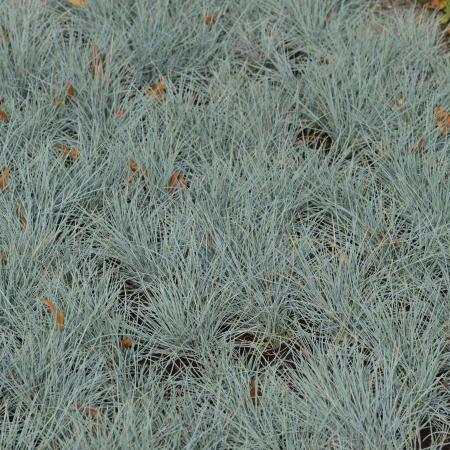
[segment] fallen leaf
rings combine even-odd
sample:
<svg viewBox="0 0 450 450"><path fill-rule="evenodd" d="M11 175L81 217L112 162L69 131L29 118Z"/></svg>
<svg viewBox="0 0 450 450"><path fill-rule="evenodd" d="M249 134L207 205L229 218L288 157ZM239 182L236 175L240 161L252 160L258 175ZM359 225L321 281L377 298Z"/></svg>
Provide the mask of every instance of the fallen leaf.
<svg viewBox="0 0 450 450"><path fill-rule="evenodd" d="M113 112L113 117L118 118L120 118L126 115L128 111L125 109L119 109Z"/></svg>
<svg viewBox="0 0 450 450"><path fill-rule="evenodd" d="M216 23L217 21L218 20L223 18L225 16L222 14L216 17L207 15L203 17L203 22L204 20L205 25L210 26Z"/></svg>
<svg viewBox="0 0 450 450"><path fill-rule="evenodd" d="M56 323L60 331L63 332L65 327L64 326L64 311L62 308L57 315L56 318Z"/></svg>
<svg viewBox="0 0 450 450"><path fill-rule="evenodd" d="M151 88L147 91L147 96L155 96L159 99L160 99L165 95L166 85L165 80L161 79L157 83L153 84Z"/></svg>
<svg viewBox="0 0 450 450"><path fill-rule="evenodd" d="M179 195L179 192L175 192L177 185L178 185L181 191L187 187L186 181L179 171L175 171L170 178L168 184L168 189L170 193L175 193L175 195Z"/></svg>
<svg viewBox="0 0 450 450"><path fill-rule="evenodd" d="M42 302L43 304L49 308L52 315L56 318L57 316L57 311L56 307L48 298L44 298L44 299Z"/></svg>
<svg viewBox="0 0 450 450"><path fill-rule="evenodd" d="M443 135L447 133L450 129L450 115L447 111L447 110L441 107L434 109L434 118L435 122L439 129L441 134Z"/></svg>
<svg viewBox="0 0 450 450"><path fill-rule="evenodd" d="M120 341L120 347L126 349L132 348L133 344L133 340L131 338L127 338Z"/></svg>
<svg viewBox="0 0 450 450"><path fill-rule="evenodd" d="M75 161L79 158L80 154L76 146L72 149L69 147L62 144L55 144L54 147L55 148L62 151L65 155L69 157L73 160Z"/></svg>
<svg viewBox="0 0 450 450"><path fill-rule="evenodd" d="M91 417L97 417L98 415L98 411L96 408L90 407L82 407L78 402L75 406L76 410L77 409L84 414L85 414Z"/></svg>
<svg viewBox="0 0 450 450"><path fill-rule="evenodd" d="M6 112L2 111L0 111L0 121L2 121L7 124L8 122L9 124L9 118Z"/></svg>
<svg viewBox="0 0 450 450"><path fill-rule="evenodd" d="M138 167L137 163L131 160L129 160L128 164L132 172L134 172L138 171Z"/></svg>
<svg viewBox="0 0 450 450"><path fill-rule="evenodd" d="M86 5L86 0L68 0L69 5L72 6L80 8L84 8Z"/></svg>
<svg viewBox="0 0 450 450"><path fill-rule="evenodd" d="M54 103L57 107L65 105L64 104L64 100L58 97L54 99Z"/></svg>
<svg viewBox="0 0 450 450"><path fill-rule="evenodd" d="M22 210L21 206L19 206L18 209L18 213L20 222L23 229L25 229L27 224L27 221L25 216Z"/></svg>
<svg viewBox="0 0 450 450"><path fill-rule="evenodd" d="M79 158L80 154L77 148L77 146L74 146L74 148L70 150L70 151L69 155L71 159L75 161L76 160Z"/></svg>
<svg viewBox="0 0 450 450"><path fill-rule="evenodd" d="M426 6L428 9L435 10L440 10L444 9L447 5L447 1L449 0L432 0L426 4Z"/></svg>
<svg viewBox="0 0 450 450"><path fill-rule="evenodd" d="M10 172L8 167L4 167L2 172L2 176L0 178L0 189L5 189L8 181L10 177Z"/></svg>
<svg viewBox="0 0 450 450"><path fill-rule="evenodd" d="M169 192L173 192L175 189L177 182L178 175L181 173L178 171L177 171L173 173L169 179L168 186Z"/></svg>
<svg viewBox="0 0 450 450"><path fill-rule="evenodd" d="M67 85L66 93L69 98L73 98L74 97L76 92L74 86L69 82Z"/></svg>
<svg viewBox="0 0 450 450"><path fill-rule="evenodd" d="M178 182L181 189L185 189L187 186L187 184L183 176L180 174L178 177Z"/></svg>

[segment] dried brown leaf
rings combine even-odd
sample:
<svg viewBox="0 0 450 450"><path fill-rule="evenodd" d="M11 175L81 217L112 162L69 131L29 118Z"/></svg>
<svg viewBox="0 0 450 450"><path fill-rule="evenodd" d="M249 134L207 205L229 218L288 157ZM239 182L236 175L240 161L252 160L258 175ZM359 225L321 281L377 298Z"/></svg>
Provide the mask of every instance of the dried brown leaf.
<svg viewBox="0 0 450 450"><path fill-rule="evenodd" d="M447 110L441 107L434 109L434 118L435 122L439 129L441 134L443 135L450 131L450 115L447 111Z"/></svg>
<svg viewBox="0 0 450 450"><path fill-rule="evenodd" d="M178 183L181 189L185 189L187 186L187 184L184 177L180 174L178 177Z"/></svg>
<svg viewBox="0 0 450 450"><path fill-rule="evenodd" d="M139 168L138 164L135 162L131 160L130 161L129 159L128 164L132 172L137 172Z"/></svg>
<svg viewBox="0 0 450 450"><path fill-rule="evenodd" d="M82 407L78 402L75 406L76 410L77 409L84 414L91 417L97 417L98 415L98 411L96 408L90 407Z"/></svg>
<svg viewBox="0 0 450 450"><path fill-rule="evenodd" d="M448 0L432 0L425 5L428 9L435 10L441 10L445 9Z"/></svg>
<svg viewBox="0 0 450 450"><path fill-rule="evenodd" d="M78 159L80 155L76 145L72 149L69 147L62 144L56 144L55 143L54 148L59 150L63 152L66 156L70 157L74 161Z"/></svg>
<svg viewBox="0 0 450 450"><path fill-rule="evenodd" d="M134 344L132 339L131 338L127 338L120 341L120 347L126 349L132 348L133 344Z"/></svg>
<svg viewBox="0 0 450 450"><path fill-rule="evenodd" d="M113 117L116 118L120 118L126 115L128 111L127 110L122 108L123 109L119 109L113 112Z"/></svg>
<svg viewBox="0 0 450 450"><path fill-rule="evenodd" d="M187 184L185 179L183 176L179 171L175 171L169 179L168 185L168 189L170 193L174 193L175 196L179 195L180 191L186 188ZM178 186L178 191L177 189Z"/></svg>
<svg viewBox="0 0 450 450"><path fill-rule="evenodd" d="M175 190L177 182L178 176L180 173L179 171L175 171L171 176L169 179L168 186L168 188L169 192L173 193Z"/></svg>
<svg viewBox="0 0 450 450"><path fill-rule="evenodd" d="M67 97L72 98L75 96L76 92L74 86L69 82L68 81L66 90L67 96Z"/></svg>
<svg viewBox="0 0 450 450"><path fill-rule="evenodd" d="M74 148L70 150L70 151L69 155L71 159L75 161L76 160L79 158L80 154L77 148L77 146L74 146Z"/></svg>
<svg viewBox="0 0 450 450"><path fill-rule="evenodd" d="M2 172L2 176L0 178L0 188L1 190L5 189L8 181L10 177L10 172L8 167L4 167Z"/></svg>
<svg viewBox="0 0 450 450"><path fill-rule="evenodd" d="M43 302L42 300L42 304L43 304L49 308L52 315L56 318L57 316L57 310L55 305L51 302L49 298L44 298Z"/></svg>
<svg viewBox="0 0 450 450"><path fill-rule="evenodd" d="M2 111L0 111L0 121L1 121L7 124L8 122L9 124L9 118L6 112Z"/></svg>
<svg viewBox="0 0 450 450"><path fill-rule="evenodd" d="M71 6L80 8L84 8L86 5L86 0L68 0L68 4Z"/></svg>
<svg viewBox="0 0 450 450"><path fill-rule="evenodd" d="M215 17L213 16L206 15L203 17L203 21L205 25L210 26L216 23L217 21L218 20L223 18L225 16L222 14Z"/></svg>
<svg viewBox="0 0 450 450"><path fill-rule="evenodd" d="M161 99L164 97L166 89L166 84L164 79L160 79L157 83L153 84L151 88L148 90L146 95L150 97L156 97L157 99Z"/></svg>
<svg viewBox="0 0 450 450"><path fill-rule="evenodd" d="M54 104L58 107L63 106L65 102L64 101L64 100L58 97L54 99Z"/></svg>
<svg viewBox="0 0 450 450"><path fill-rule="evenodd" d="M203 20L205 24L209 26L214 24L215 22L215 20L213 16L204 16Z"/></svg>

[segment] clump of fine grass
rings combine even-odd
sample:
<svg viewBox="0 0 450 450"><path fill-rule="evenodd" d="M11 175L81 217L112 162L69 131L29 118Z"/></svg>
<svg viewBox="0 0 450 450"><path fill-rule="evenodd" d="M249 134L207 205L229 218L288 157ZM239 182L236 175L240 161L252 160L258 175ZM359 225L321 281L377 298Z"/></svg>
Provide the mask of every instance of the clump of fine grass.
<svg viewBox="0 0 450 450"><path fill-rule="evenodd" d="M395 16L378 15L369 2L294 0L251 2L155 1L86 2L80 9L59 1L22 0L0 4L0 236L0 448L110 448L381 449L445 448L448 443L448 347L450 207L449 200L449 134L443 120L436 124L436 108L449 109L449 65L436 22L411 10ZM59 329L45 299L64 312L64 330Z"/></svg>

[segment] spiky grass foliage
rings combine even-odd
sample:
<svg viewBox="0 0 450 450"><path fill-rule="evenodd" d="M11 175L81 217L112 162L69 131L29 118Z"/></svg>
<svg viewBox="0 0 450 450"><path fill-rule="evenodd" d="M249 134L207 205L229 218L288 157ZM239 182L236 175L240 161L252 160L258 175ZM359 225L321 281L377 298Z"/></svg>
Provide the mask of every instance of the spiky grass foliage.
<svg viewBox="0 0 450 450"><path fill-rule="evenodd" d="M399 16L374 14L369 2L312 0L202 2L177 0L89 1L80 9L56 0L13 0L0 3L0 108L10 121L0 120L0 165L9 169L0 189L0 449L128 448L363 449L444 448L449 441L449 331L450 183L449 134L440 133L432 117L435 107L449 108L449 61L442 49L436 23L410 10ZM65 313L64 332L59 330L44 297ZM160 96L145 93L162 78L166 89ZM169 179L178 170L183 181L168 189Z"/></svg>

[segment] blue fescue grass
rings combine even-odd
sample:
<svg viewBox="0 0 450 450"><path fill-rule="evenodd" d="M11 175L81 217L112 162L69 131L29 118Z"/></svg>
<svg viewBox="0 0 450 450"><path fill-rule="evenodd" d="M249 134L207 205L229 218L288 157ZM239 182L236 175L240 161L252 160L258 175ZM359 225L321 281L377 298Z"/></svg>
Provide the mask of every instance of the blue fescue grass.
<svg viewBox="0 0 450 450"><path fill-rule="evenodd" d="M84 8L73 8L64 1L12 0L0 4L0 30L7 30L7 39L0 38L0 110L8 114L9 122L0 121L0 169L11 169L0 195L0 449L128 448L188 449L385 449L444 448L449 436L449 357L448 340L450 232L449 134L440 134L432 115L436 107L450 108L449 60L435 21L410 9L398 16L376 13L371 2L294 0L213 2L172 0L87 1ZM94 43L103 56L103 80L91 74ZM44 298L65 312L65 331L59 330ZM179 170L187 186L176 194L168 190L169 178ZM162 100L145 95L149 88L163 78L167 86ZM75 161L54 146L59 144L80 151ZM216 18L214 25L204 24L204 15ZM73 96L67 95L68 82L76 89Z"/></svg>

